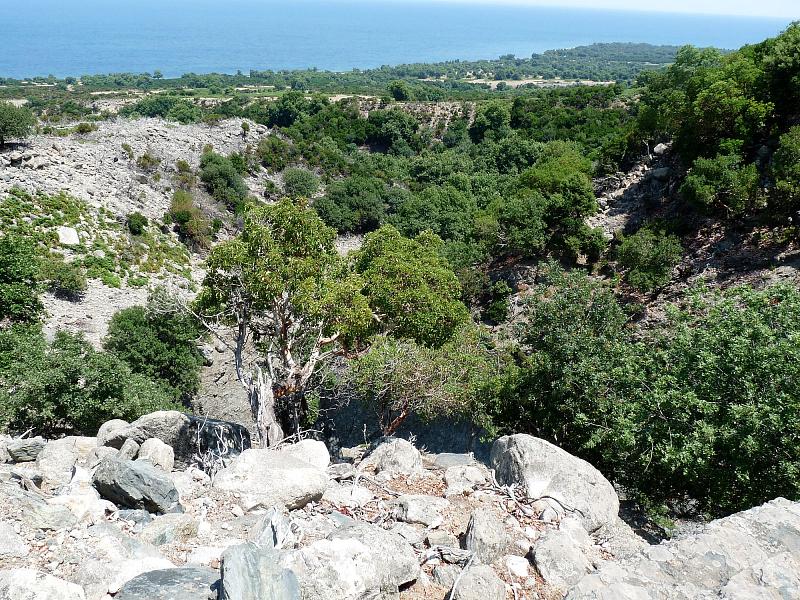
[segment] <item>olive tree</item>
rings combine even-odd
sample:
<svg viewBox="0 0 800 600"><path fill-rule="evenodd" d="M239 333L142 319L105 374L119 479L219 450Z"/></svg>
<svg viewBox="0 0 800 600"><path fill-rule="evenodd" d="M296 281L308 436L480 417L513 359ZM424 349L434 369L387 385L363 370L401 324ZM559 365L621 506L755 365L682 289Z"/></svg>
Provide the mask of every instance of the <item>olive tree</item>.
<svg viewBox="0 0 800 600"><path fill-rule="evenodd" d="M35 124L35 118L33 114L29 109L22 107L17 107L10 103L4 102L0 102L0 150L4 147L6 140L13 138L24 138L29 135Z"/></svg>
<svg viewBox="0 0 800 600"><path fill-rule="evenodd" d="M360 276L352 272L334 248L336 232L323 223L313 210L304 205L285 200L273 205L252 207L245 214L243 231L239 236L214 248L207 261L207 274L194 310L210 330L232 350L238 378L248 393L254 419L263 445L272 446L291 435L299 434L301 422L308 411L306 394L316 370L368 330L373 320L367 299L362 293L363 283ZM225 327L232 329L232 335L225 335Z"/></svg>

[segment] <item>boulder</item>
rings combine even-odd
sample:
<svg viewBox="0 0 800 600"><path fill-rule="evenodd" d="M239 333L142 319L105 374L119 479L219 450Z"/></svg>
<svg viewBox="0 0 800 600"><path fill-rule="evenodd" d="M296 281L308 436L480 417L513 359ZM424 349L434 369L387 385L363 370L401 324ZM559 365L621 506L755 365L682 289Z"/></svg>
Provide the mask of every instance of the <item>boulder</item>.
<svg viewBox="0 0 800 600"><path fill-rule="evenodd" d="M154 513L181 512L178 492L172 480L162 471L143 461L130 461L113 458L104 458L93 475L93 484L101 496L124 508L142 508Z"/></svg>
<svg viewBox="0 0 800 600"><path fill-rule="evenodd" d="M279 507L273 507L266 512L258 521L250 533L250 540L263 548L280 549L292 547L297 539L292 531L290 522Z"/></svg>
<svg viewBox="0 0 800 600"><path fill-rule="evenodd" d="M445 494L447 496L470 494L478 485L486 484L487 478L484 470L475 465L463 465L461 466L452 466L446 469L445 474L445 480L447 487Z"/></svg>
<svg viewBox="0 0 800 600"><path fill-rule="evenodd" d="M403 495L395 500L395 509L394 514L398 521L409 523L420 524L427 527L436 526L442 523L441 511L448 507L449 503L447 499L424 495Z"/></svg>
<svg viewBox="0 0 800 600"><path fill-rule="evenodd" d="M278 451L282 454L302 460L321 470L327 469L330 463L330 456L326 445L320 441L307 439L290 445L285 446Z"/></svg>
<svg viewBox="0 0 800 600"><path fill-rule="evenodd" d="M654 147L653 152L654 155L660 156L666 153L669 148L668 144L660 143Z"/></svg>
<svg viewBox="0 0 800 600"><path fill-rule="evenodd" d="M436 584L447 589L451 589L462 569L454 565L446 564L440 564L435 566L432 573L433 579Z"/></svg>
<svg viewBox="0 0 800 600"><path fill-rule="evenodd" d="M399 535L366 523L352 523L335 530L325 539L316 541L301 549L281 554L281 564L295 573L299 582L303 598L335 598L339 600L360 600L366 598L393 597L400 588L416 580L419 574L419 565L414 551Z"/></svg>
<svg viewBox="0 0 800 600"><path fill-rule="evenodd" d="M140 540L153 545L158 546L170 543L175 541L182 542L186 542L198 535L199 522L187 514L174 513L160 516L148 523L143 527L139 537Z"/></svg>
<svg viewBox="0 0 800 600"><path fill-rule="evenodd" d="M143 573L128 581L113 598L116 600L218 600L219 575L216 570L203 567L181 567L176 568L156 570Z"/></svg>
<svg viewBox="0 0 800 600"><path fill-rule="evenodd" d="M338 507L354 508L363 506L372 500L374 496L371 490L362 486L356 485L345 485L331 484L325 491L322 500L330 503Z"/></svg>
<svg viewBox="0 0 800 600"><path fill-rule="evenodd" d="M471 514L465 536L465 548L473 552L477 561L489 564L507 553L513 542L506 532L504 524L496 514L487 508L478 508Z"/></svg>
<svg viewBox="0 0 800 600"><path fill-rule="evenodd" d="M79 462L84 465L88 464L89 456L96 447L97 443L95 438L87 437L70 436L57 440L53 440L46 444L36 458L36 465L43 478L43 488L50 490L69 484L72 478L76 466Z"/></svg>
<svg viewBox="0 0 800 600"><path fill-rule="evenodd" d="M534 563L543 580L549 585L560 590L565 591L578 582L584 576L592 570L592 565L587 555L592 543L587 533L579 524L575 527L563 527L568 520L563 521L558 530L548 530L538 539L534 548Z"/></svg>
<svg viewBox="0 0 800 600"><path fill-rule="evenodd" d="M251 542L230 547L222 554L221 576L222 574L220 600L300 600L301 596L298 581L293 572L280 566L278 562L278 556L274 550L261 548Z"/></svg>
<svg viewBox="0 0 800 600"><path fill-rule="evenodd" d="M753 600L765 598L800 598L800 504L780 498L760 506L711 522L697 533L648 547L630 558L602 564L596 571L583 577L568 593L567 600L601 600L609 598L631 599L720 598L731 600Z"/></svg>
<svg viewBox="0 0 800 600"><path fill-rule="evenodd" d="M148 461L155 466L167 472L171 472L175 463L174 449L157 438L150 438L144 441L139 449L138 458Z"/></svg>
<svg viewBox="0 0 800 600"><path fill-rule="evenodd" d="M497 479L502 484L520 484L529 498L546 499L561 515L572 514L579 517L587 531L592 532L604 525L615 522L619 509L619 499L613 487L598 470L588 463L543 440L524 434L500 437L494 442L491 453L491 466L495 470Z"/></svg>
<svg viewBox="0 0 800 600"><path fill-rule="evenodd" d="M77 523L77 519L73 513L65 506L53 505L38 502L29 504L22 513L21 520L31 527L37 529L55 531L72 529Z"/></svg>
<svg viewBox="0 0 800 600"><path fill-rule="evenodd" d="M9 558L23 558L29 555L30 549L21 536L16 532L12 526L6 523L0 522L0 561Z"/></svg>
<svg viewBox="0 0 800 600"><path fill-rule="evenodd" d="M6 451L11 461L16 463L23 462L30 462L35 461L40 452L43 450L47 442L44 438L40 437L31 438L13 439L6 443Z"/></svg>
<svg viewBox="0 0 800 600"><path fill-rule="evenodd" d="M373 467L377 473L384 473L391 476L401 474L406 475L416 473L422 470L422 462L420 452L409 442L400 438L386 438L380 442L367 456L362 462L362 466Z"/></svg>
<svg viewBox="0 0 800 600"><path fill-rule="evenodd" d="M151 438L157 438L172 448L174 452L175 468L183 469L212 455L221 458L234 457L251 446L249 433L245 427L239 424L186 414L176 411L159 411L143 416L129 424L117 421L106 423L98 434L98 443L120 449L125 441L130 439L140 444Z"/></svg>
<svg viewBox="0 0 800 600"><path fill-rule="evenodd" d="M216 474L213 484L213 488L229 491L239 495L239 500L243 508L248 511L257 508L267 508L277 505L283 505L291 510L303 507L310 502L321 499L323 494L329 483L326 473L304 461L267 449L248 449L241 453L230 465Z"/></svg>
<svg viewBox="0 0 800 600"><path fill-rule="evenodd" d="M56 230L60 244L64 246L75 246L81 243L79 235L75 228L66 226L59 226Z"/></svg>
<svg viewBox="0 0 800 600"><path fill-rule="evenodd" d="M530 563L527 558L521 556L511 555L503 557L503 562L509 574L516 578L523 579L527 578L529 574Z"/></svg>
<svg viewBox="0 0 800 600"><path fill-rule="evenodd" d="M506 596L505 585L492 568L486 565L474 565L469 567L455 583L448 597L451 600L505 600Z"/></svg>
<svg viewBox="0 0 800 600"><path fill-rule="evenodd" d="M78 585L32 569L23 568L0 571L0 600L86 600L83 589Z"/></svg>
<svg viewBox="0 0 800 600"><path fill-rule="evenodd" d="M138 455L140 447L140 444L134 440L129 438L125 440L119 450L118 458L125 460L134 460Z"/></svg>

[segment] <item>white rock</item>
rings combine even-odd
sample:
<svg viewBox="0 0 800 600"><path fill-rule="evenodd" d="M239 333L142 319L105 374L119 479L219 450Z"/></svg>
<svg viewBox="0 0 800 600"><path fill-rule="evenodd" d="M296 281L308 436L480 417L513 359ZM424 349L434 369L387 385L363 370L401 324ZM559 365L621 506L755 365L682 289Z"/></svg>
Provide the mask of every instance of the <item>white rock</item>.
<svg viewBox="0 0 800 600"><path fill-rule="evenodd" d="M520 578L527 578L529 571L529 566L530 564L526 558L513 555L504 556L504 562L509 573L515 577Z"/></svg>
<svg viewBox="0 0 800 600"><path fill-rule="evenodd" d="M73 246L81 244L80 238L76 229L72 227L62 226L57 227L57 233L60 245L69 246Z"/></svg>
<svg viewBox="0 0 800 600"><path fill-rule="evenodd" d="M75 584L35 570L26 568L0 571L0 600L85 600L86 597L82 588Z"/></svg>
<svg viewBox="0 0 800 600"><path fill-rule="evenodd" d="M278 451L283 455L290 456L304 461L321 470L326 470L330 462L330 456L326 446L322 441L307 439L290 445L285 446Z"/></svg>
<svg viewBox="0 0 800 600"><path fill-rule="evenodd" d="M362 486L354 485L335 485L331 484L325 491L322 500L329 502L335 506L351 508L363 506L372 500L374 496L370 490Z"/></svg>
<svg viewBox="0 0 800 600"><path fill-rule="evenodd" d="M168 473L172 471L174 464L174 449L157 438L150 438L144 441L139 449L138 458L150 461L153 465L162 469Z"/></svg>

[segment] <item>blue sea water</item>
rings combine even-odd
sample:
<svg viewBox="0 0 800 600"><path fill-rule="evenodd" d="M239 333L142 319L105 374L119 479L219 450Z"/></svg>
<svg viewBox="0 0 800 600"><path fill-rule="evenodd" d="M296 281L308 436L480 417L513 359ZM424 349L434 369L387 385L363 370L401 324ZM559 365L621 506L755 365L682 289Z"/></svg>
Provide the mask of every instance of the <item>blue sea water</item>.
<svg viewBox="0 0 800 600"><path fill-rule="evenodd" d="M453 59L493 58L510 52L522 57L549 49L612 41L682 44L735 48L776 34L788 25L788 20L520 6L383 0L0 0L0 76L19 77L51 74L60 76L116 72L151 72L159 68L167 77L188 72L234 72L239 69L284 69L314 67L331 70L345 70L411 62L429 62Z"/></svg>

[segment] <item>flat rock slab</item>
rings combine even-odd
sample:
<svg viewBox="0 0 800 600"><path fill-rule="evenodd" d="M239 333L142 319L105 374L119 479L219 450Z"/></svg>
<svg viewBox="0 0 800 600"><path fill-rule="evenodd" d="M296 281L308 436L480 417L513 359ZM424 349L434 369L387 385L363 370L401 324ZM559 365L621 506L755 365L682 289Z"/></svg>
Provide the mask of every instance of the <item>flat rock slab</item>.
<svg viewBox="0 0 800 600"><path fill-rule="evenodd" d="M219 573L215 570L203 567L181 567L183 568L166 569L147 572L140 575L127 582L114 597L117 600L217 600L219 585Z"/></svg>
<svg viewBox="0 0 800 600"><path fill-rule="evenodd" d="M109 457L101 462L93 476L93 485L102 496L121 507L147 510L154 513L182 512L178 492L173 482L166 473L144 461L132 461Z"/></svg>

